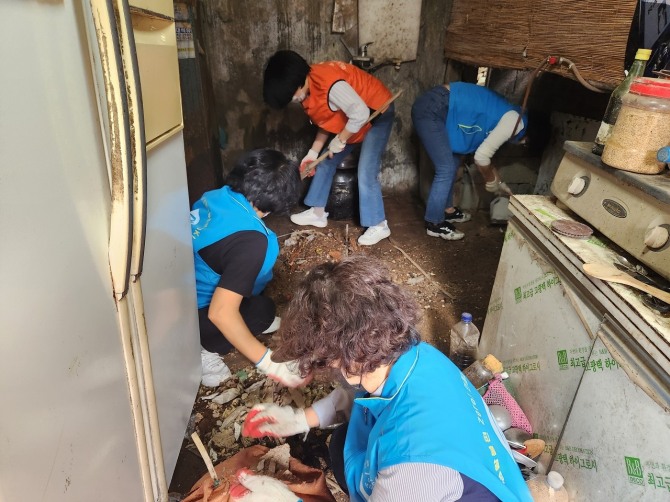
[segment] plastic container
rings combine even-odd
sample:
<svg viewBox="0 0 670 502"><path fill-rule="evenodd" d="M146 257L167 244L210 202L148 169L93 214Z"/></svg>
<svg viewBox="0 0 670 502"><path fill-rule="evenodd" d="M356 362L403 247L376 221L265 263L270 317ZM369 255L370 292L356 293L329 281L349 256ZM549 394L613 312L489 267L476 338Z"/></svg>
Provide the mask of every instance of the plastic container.
<svg viewBox="0 0 670 502"><path fill-rule="evenodd" d="M647 174L656 174L662 171L666 165L657 159L657 153L660 148L670 143L670 81L651 78L641 78L634 81L628 94L624 96L620 113L611 135L605 146L602 157L603 162L612 167L633 172Z"/></svg>
<svg viewBox="0 0 670 502"><path fill-rule="evenodd" d="M350 219L354 220L358 219L358 212L359 200L357 178L357 174L356 170L345 170L337 169L333 179L325 210L329 213L329 218L333 220L343 220Z"/></svg>
<svg viewBox="0 0 670 502"><path fill-rule="evenodd" d="M546 475L537 475L526 482L533 498L534 502L568 502L569 498L562 475L555 471L551 471Z"/></svg>
<svg viewBox="0 0 670 502"><path fill-rule="evenodd" d="M475 388L479 389L485 385L497 374L502 373L503 369L502 363L496 358L490 354L483 359L474 361L470 366L463 370L464 375L468 378Z"/></svg>
<svg viewBox="0 0 670 502"><path fill-rule="evenodd" d="M449 357L459 369L464 370L476 360L477 352L477 347L479 340L480 333L478 329L472 322L472 315L469 313L462 313L460 321L452 327L450 337L450 344Z"/></svg>
<svg viewBox="0 0 670 502"><path fill-rule="evenodd" d="M670 165L670 146L665 146L658 150L657 155L657 160L662 163Z"/></svg>
<svg viewBox="0 0 670 502"><path fill-rule="evenodd" d="M634 79L643 75L647 63L651 54L651 49L638 49L634 61L631 66L626 77L623 80L614 90L611 95L593 145L592 152L598 155L602 155L604 147L612 132L612 129L618 118L622 104L622 99L629 91Z"/></svg>
<svg viewBox="0 0 670 502"><path fill-rule="evenodd" d="M357 168L360 150L355 149L340 162L333 178L330 191L325 210L329 213L329 218L333 220L344 220L348 219L357 220L359 217L359 200L357 176Z"/></svg>

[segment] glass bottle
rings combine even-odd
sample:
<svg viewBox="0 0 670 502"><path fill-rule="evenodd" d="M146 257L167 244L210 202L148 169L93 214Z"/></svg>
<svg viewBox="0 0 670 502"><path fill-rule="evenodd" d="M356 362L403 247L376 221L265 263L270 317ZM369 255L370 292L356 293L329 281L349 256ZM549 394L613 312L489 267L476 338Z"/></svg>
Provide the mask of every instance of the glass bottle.
<svg viewBox="0 0 670 502"><path fill-rule="evenodd" d="M651 49L638 49L634 61L631 66L627 75L620 84L616 87L612 93L591 151L594 153L601 156L605 145L611 133L611 130L617 120L622 103L623 96L627 94L634 79L643 75L647 61L649 60L651 53Z"/></svg>
<svg viewBox="0 0 670 502"><path fill-rule="evenodd" d="M501 373L503 370L503 364L494 356L490 354L485 357L485 358L475 361L462 372L470 381L476 389L479 389L488 383L497 374Z"/></svg>

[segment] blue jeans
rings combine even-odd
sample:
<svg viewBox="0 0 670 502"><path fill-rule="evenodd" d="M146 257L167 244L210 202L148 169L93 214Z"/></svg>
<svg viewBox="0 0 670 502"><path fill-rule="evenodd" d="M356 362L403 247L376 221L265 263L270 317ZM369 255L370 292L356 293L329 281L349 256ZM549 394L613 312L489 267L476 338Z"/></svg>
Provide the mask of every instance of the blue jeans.
<svg viewBox="0 0 670 502"><path fill-rule="evenodd" d="M411 114L414 127L425 149L434 165L435 173L426 204L425 220L430 223L439 224L445 220L445 208L453 206L453 187L460 162L460 156L452 152L446 128L446 120L448 112L449 92L444 86L436 86L418 97L413 105Z"/></svg>
<svg viewBox="0 0 670 502"><path fill-rule="evenodd" d="M379 174L381 170L381 160L390 136L394 119L394 106L392 103L388 109L374 120L372 126L362 141L357 173L358 181L360 222L362 227L370 227L380 223L386 219L384 209ZM318 165L306 197L304 201L305 205L312 207L326 207L334 175L337 167L348 154L355 148L356 144L347 144L342 152L336 154L331 158L327 158Z"/></svg>

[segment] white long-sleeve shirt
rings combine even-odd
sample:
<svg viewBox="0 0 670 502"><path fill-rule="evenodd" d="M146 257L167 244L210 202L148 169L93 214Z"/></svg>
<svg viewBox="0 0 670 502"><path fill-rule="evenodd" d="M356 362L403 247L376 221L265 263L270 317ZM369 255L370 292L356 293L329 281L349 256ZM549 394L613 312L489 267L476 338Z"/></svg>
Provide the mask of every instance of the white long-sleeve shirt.
<svg viewBox="0 0 670 502"><path fill-rule="evenodd" d="M342 110L348 118L345 128L352 133L357 133L364 125L370 115L370 111L368 107L362 99L348 83L344 81L337 81L331 88L328 97L328 101L329 105L332 110Z"/></svg>
<svg viewBox="0 0 670 502"><path fill-rule="evenodd" d="M491 164L491 159L500 147L511 138L519 133L524 127L524 123L523 119L518 121L518 125L515 130L515 126L519 117L519 113L511 109L503 115L495 127L474 153L474 159L477 164L481 166L487 166Z"/></svg>

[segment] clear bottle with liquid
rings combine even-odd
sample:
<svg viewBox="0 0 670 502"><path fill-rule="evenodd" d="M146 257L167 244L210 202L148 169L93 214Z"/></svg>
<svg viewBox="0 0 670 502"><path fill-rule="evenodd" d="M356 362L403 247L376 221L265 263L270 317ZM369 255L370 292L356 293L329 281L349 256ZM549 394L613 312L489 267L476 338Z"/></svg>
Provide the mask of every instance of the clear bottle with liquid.
<svg viewBox="0 0 670 502"><path fill-rule="evenodd" d="M479 340L480 333L478 329L472 322L472 315L469 313L462 313L461 320L451 328L449 357L454 364L462 370L466 369L469 366L476 360L477 352L477 347Z"/></svg>
<svg viewBox="0 0 670 502"><path fill-rule="evenodd" d="M633 62L629 70L627 75L620 84L616 87L612 93L595 140L592 148L592 152L598 155L602 155L605 145L611 134L612 129L618 117L622 104L623 97L627 94L634 79L643 75L648 60L651 54L651 49L638 49Z"/></svg>
<svg viewBox="0 0 670 502"><path fill-rule="evenodd" d="M492 355L490 354L480 360L476 360L465 369L463 370L463 374L467 377L476 389L480 389L498 374L502 373L503 369L502 363Z"/></svg>

